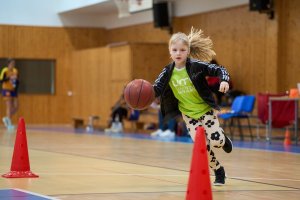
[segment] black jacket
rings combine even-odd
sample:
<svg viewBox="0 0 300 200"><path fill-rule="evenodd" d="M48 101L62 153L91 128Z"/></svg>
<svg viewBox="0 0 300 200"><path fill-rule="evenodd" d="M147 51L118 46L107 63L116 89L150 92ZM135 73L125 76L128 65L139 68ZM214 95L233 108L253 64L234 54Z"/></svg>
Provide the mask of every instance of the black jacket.
<svg viewBox="0 0 300 200"><path fill-rule="evenodd" d="M219 80L229 82L229 74L224 67L215 64L211 64L197 60L192 59L188 58L186 62L186 69L189 76L192 82L200 96L205 102L213 108L219 110L218 106L215 102L211 91L206 80L206 76L217 76L221 79ZM181 114L178 107L178 101L174 95L170 86L169 87L169 82L175 65L174 61L164 68L156 80L154 84L155 96L160 97L161 107L161 111L165 121L169 120L169 119Z"/></svg>

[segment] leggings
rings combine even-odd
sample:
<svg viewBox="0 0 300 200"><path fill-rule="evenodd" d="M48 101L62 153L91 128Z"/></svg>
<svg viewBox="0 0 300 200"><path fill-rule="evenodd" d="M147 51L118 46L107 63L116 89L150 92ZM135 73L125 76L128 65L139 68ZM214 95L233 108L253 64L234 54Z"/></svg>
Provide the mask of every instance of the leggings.
<svg viewBox="0 0 300 200"><path fill-rule="evenodd" d="M197 127L203 127L205 131L206 136L206 140L208 155L209 166L214 170L218 170L221 166L219 162L216 158L216 156L212 149L213 148L222 148L225 143L225 137L223 129L220 127L218 119L215 110L211 110L206 113L198 119L193 119L183 114L182 115L185 122L190 135L193 141L195 141L195 139L196 131Z"/></svg>

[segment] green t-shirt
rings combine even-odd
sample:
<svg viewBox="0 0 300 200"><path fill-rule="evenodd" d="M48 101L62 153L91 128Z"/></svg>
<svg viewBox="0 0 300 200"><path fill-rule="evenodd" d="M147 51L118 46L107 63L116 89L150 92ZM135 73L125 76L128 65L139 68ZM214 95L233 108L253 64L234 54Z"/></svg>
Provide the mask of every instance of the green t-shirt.
<svg viewBox="0 0 300 200"><path fill-rule="evenodd" d="M198 119L203 115L210 110L211 110L211 107L201 98L193 84L188 75L185 67L180 69L179 69L175 67L172 74L169 84L176 98L178 99L179 103L179 110L184 114L194 119Z"/></svg>

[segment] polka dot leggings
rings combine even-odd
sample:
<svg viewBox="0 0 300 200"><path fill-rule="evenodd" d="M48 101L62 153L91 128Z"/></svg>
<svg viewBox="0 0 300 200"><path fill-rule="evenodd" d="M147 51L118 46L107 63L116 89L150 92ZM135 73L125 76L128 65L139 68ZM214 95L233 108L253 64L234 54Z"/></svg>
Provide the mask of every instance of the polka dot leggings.
<svg viewBox="0 0 300 200"><path fill-rule="evenodd" d="M202 127L204 128L207 140L206 139L207 147L209 164L210 168L216 170L221 166L219 162L216 158L215 154L212 149L213 148L222 148L225 143L225 138L223 129L221 128L218 120L216 111L215 110L211 110L206 113L198 119L193 119L183 114L183 118L185 122L190 135L194 142L195 140L196 131L197 127Z"/></svg>

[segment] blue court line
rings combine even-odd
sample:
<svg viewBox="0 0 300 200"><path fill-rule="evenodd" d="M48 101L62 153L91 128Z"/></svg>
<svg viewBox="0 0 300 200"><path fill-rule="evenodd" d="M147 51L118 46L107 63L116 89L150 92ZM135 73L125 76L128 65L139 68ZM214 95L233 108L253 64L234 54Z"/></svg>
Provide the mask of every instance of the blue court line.
<svg viewBox="0 0 300 200"><path fill-rule="evenodd" d="M166 142L194 143L189 136L183 137L179 137L177 136L174 138L151 137L149 134L135 133L105 133L102 131L96 130L91 133L85 131L85 129L75 129L68 127L34 127L28 126L26 129L31 130L52 131L68 133L85 134L99 135L103 135L108 136L114 138L129 138L147 140L152 140ZM283 145L283 140L273 140L271 144L264 140L251 142L252 141L243 141L233 140L233 146L237 148L250 149L263 150L268 151L281 152L296 153L296 154L300 153L300 145L295 146L294 141L292 145L286 146Z"/></svg>
<svg viewBox="0 0 300 200"><path fill-rule="evenodd" d="M0 189L0 200L56 200L56 198L54 198L46 196L31 192L23 190L17 189Z"/></svg>

